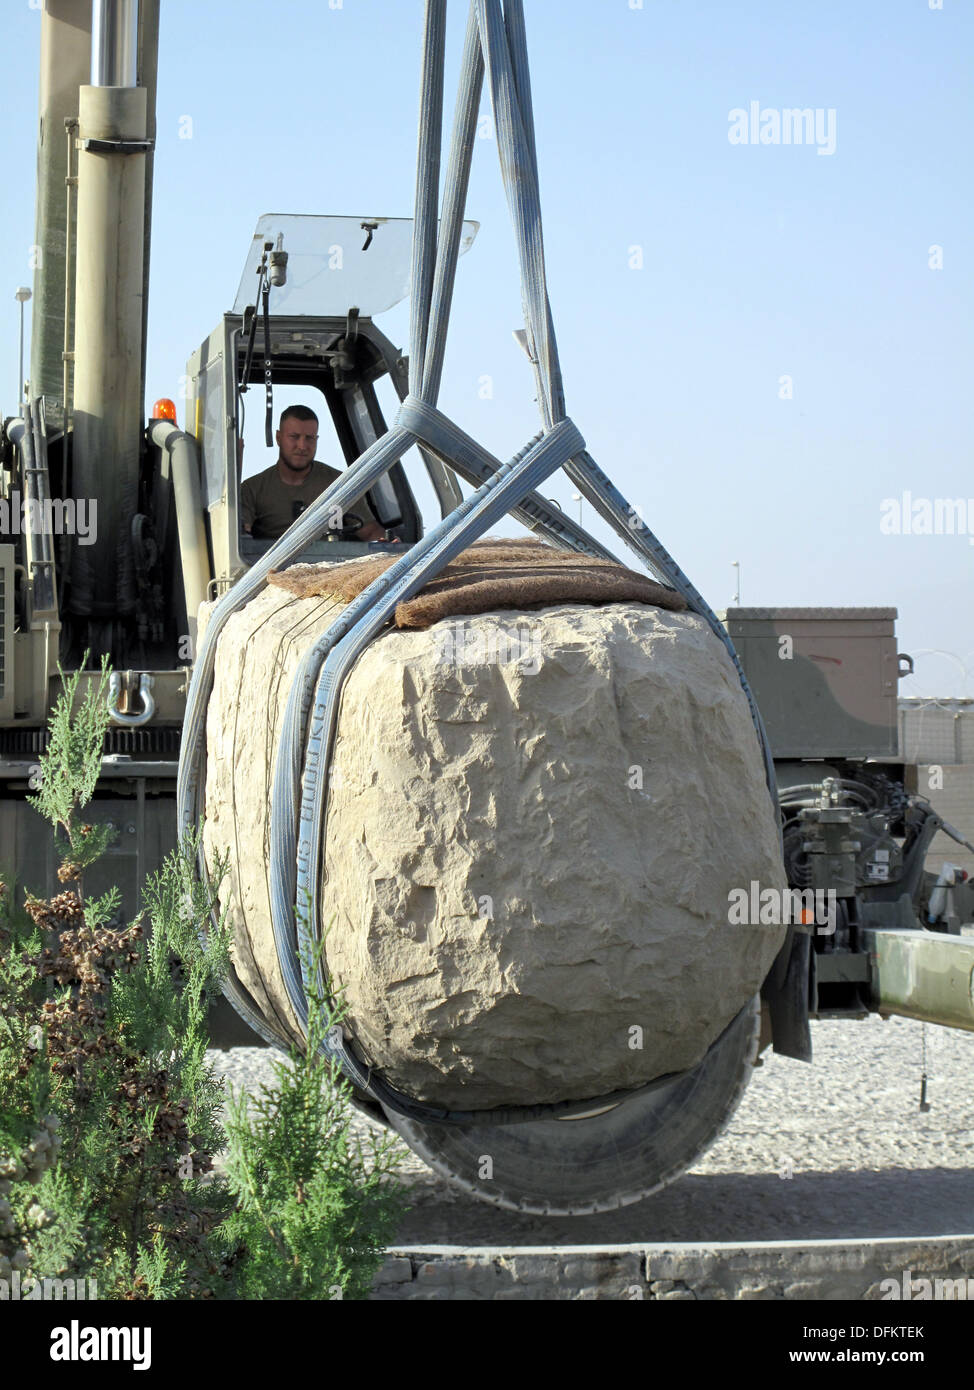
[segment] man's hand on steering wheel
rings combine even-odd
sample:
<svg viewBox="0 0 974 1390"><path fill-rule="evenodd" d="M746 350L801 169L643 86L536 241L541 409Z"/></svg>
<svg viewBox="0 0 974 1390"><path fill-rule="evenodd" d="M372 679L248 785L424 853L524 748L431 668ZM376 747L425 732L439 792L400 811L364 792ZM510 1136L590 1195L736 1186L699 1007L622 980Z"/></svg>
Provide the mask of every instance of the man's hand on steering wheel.
<svg viewBox="0 0 974 1390"><path fill-rule="evenodd" d="M386 541L385 530L375 521L366 522L357 514L349 512L343 514L343 522L341 526L330 527L327 534L337 540ZM394 538L393 543L399 543L398 538Z"/></svg>
<svg viewBox="0 0 974 1390"><path fill-rule="evenodd" d="M342 513L342 525L329 525L326 536L343 541L357 539L357 532L363 528L365 524L362 517L352 512Z"/></svg>

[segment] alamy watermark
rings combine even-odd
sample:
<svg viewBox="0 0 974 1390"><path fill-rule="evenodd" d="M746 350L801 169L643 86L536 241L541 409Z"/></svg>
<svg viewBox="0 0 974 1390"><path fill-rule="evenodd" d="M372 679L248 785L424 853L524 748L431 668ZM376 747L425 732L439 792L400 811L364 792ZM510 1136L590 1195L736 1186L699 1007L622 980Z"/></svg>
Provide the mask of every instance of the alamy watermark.
<svg viewBox="0 0 974 1390"><path fill-rule="evenodd" d="M880 532L885 535L967 535L974 545L974 498L942 498L914 497L910 491L904 491L899 498L885 498L880 503Z"/></svg>
<svg viewBox="0 0 974 1390"><path fill-rule="evenodd" d="M734 145L815 145L818 155L833 155L836 148L836 108L762 108L760 101L751 100L747 108L734 108L728 114L729 127L727 140Z"/></svg>
<svg viewBox="0 0 974 1390"><path fill-rule="evenodd" d="M837 896L835 890L762 887L757 880L752 880L747 887L735 888L728 891L728 922L732 925L762 926L767 925L796 925L815 926L817 935L831 935L835 933L837 918Z"/></svg>
<svg viewBox="0 0 974 1390"><path fill-rule="evenodd" d="M541 668L542 644L539 636L530 628L472 627L457 624L440 629L435 635L436 663L455 667L516 664L527 674L534 675Z"/></svg>
<svg viewBox="0 0 974 1390"><path fill-rule="evenodd" d="M126 1361L132 1363L132 1370L139 1371L150 1369L152 1361L151 1347L152 1327L108 1326L83 1326L74 1318L69 1325L56 1327L50 1332L51 1344L49 1356L52 1361L111 1362Z"/></svg>
<svg viewBox="0 0 974 1390"><path fill-rule="evenodd" d="M76 537L81 546L93 544L97 538L97 499L24 499L19 491L14 489L7 498L0 498L0 536L12 536L29 533L36 535L71 535Z"/></svg>
<svg viewBox="0 0 974 1390"><path fill-rule="evenodd" d="M895 1300L912 1301L974 1301L974 1278L968 1277L947 1278L941 1277L913 1277L912 1269L902 1271L899 1279L891 1277L882 1280L879 1285L881 1299L885 1301Z"/></svg>
<svg viewBox="0 0 974 1390"><path fill-rule="evenodd" d="M0 1277L0 1301L38 1301L83 1300L94 1301L98 1299L97 1280L92 1277L68 1278L64 1279L44 1277L39 1279L31 1277L22 1278L21 1271L15 1268L8 1279Z"/></svg>

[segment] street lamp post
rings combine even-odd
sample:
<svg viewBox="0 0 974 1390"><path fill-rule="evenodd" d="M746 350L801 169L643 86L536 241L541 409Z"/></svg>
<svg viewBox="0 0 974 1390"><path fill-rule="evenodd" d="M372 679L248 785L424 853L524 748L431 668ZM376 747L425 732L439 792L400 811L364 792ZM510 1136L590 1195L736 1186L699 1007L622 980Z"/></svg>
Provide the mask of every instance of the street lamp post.
<svg viewBox="0 0 974 1390"><path fill-rule="evenodd" d="M572 495L573 500L578 502L579 506L579 524L582 525L582 511L583 501L582 494L578 492L574 492Z"/></svg>
<svg viewBox="0 0 974 1390"><path fill-rule="evenodd" d="M24 304L32 298L32 292L30 288L22 286L15 291L15 297L20 305L19 369L19 378L17 392L17 399L18 405L24 400Z"/></svg>
<svg viewBox="0 0 974 1390"><path fill-rule="evenodd" d="M739 607L741 602L741 566L739 561L734 561L732 565L736 572L736 590L734 602L735 607Z"/></svg>

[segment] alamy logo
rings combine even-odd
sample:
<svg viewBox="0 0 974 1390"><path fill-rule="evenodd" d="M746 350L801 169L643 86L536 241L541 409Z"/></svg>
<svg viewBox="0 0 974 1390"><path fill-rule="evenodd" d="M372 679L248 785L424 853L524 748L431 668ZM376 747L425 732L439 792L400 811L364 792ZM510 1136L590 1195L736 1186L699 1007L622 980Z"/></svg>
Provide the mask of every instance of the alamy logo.
<svg viewBox="0 0 974 1390"><path fill-rule="evenodd" d="M914 1277L911 1270L904 1270L900 1279L888 1278L880 1281L881 1300L919 1301L974 1301L974 1278L959 1277L954 1279L938 1277L932 1279Z"/></svg>
<svg viewBox="0 0 974 1390"><path fill-rule="evenodd" d="M9 1280L0 1278L0 1301L23 1301L98 1300L97 1281L93 1278L64 1279L48 1278L37 1279L29 1277L22 1279L20 1270L14 1270Z"/></svg>
<svg viewBox="0 0 974 1390"><path fill-rule="evenodd" d="M736 145L815 145L819 155L833 155L836 148L836 108L762 108L760 101L752 100L747 108L734 108L728 114L728 141Z"/></svg>
<svg viewBox="0 0 974 1390"><path fill-rule="evenodd" d="M51 1330L50 1359L54 1361L130 1361L135 1371L146 1370L151 1367L151 1327L125 1327L81 1326L77 1320L72 1320L68 1326L58 1326Z"/></svg>
<svg viewBox="0 0 974 1390"><path fill-rule="evenodd" d="M7 536L23 534L69 535L76 536L81 546L95 543L97 526L97 499L23 499L21 493L15 489L8 498L0 498L0 535Z"/></svg>
<svg viewBox="0 0 974 1390"><path fill-rule="evenodd" d="M974 498L938 498L914 497L910 491L904 491L899 498L886 498L880 502L880 532L886 535L968 535L974 545Z"/></svg>
<svg viewBox="0 0 974 1390"><path fill-rule="evenodd" d="M837 896L834 890L761 887L758 881L752 880L747 888L733 888L728 893L728 922L732 925L762 926L767 925L815 925L817 935L831 935L835 933L837 917Z"/></svg>
<svg viewBox="0 0 974 1390"><path fill-rule="evenodd" d="M506 665L516 664L527 674L536 674L541 664L541 641L530 628L470 628L459 624L438 630L436 637L436 660L438 664L460 667L495 664Z"/></svg>

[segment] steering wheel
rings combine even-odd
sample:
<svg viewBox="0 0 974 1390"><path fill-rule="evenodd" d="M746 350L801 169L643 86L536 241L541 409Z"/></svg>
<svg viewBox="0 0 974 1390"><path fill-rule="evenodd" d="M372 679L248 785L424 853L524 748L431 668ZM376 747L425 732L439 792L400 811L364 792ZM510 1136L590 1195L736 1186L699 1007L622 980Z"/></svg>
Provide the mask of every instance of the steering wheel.
<svg viewBox="0 0 974 1390"><path fill-rule="evenodd" d="M325 533L323 539L327 541L343 541L356 539L355 533L365 524L364 519L355 513L347 512L343 514L343 526L330 528Z"/></svg>

